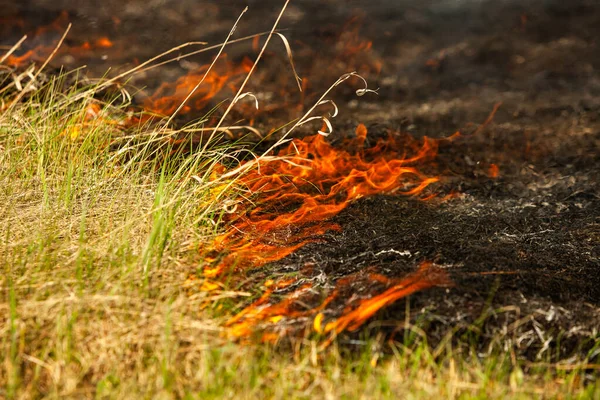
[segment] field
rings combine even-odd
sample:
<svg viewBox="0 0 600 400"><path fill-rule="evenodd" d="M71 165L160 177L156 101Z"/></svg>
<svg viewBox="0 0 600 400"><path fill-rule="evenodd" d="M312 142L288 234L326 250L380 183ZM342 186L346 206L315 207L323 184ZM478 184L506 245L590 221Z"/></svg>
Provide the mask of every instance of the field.
<svg viewBox="0 0 600 400"><path fill-rule="evenodd" d="M402 18L403 39L366 46L350 23L323 61L316 60L308 27L269 36L267 27L248 64L241 46L190 74L193 84L178 98L164 83L178 72L173 64L136 74L145 64L112 71L124 78L91 80L83 70L57 68L86 48L68 40L29 64L1 55L0 86L0 398L600 398L599 219L600 135L597 44L590 38L597 29L597 6L583 0L573 7L532 1L528 6L453 13L441 7L428 14L415 5ZM269 6L261 5L248 26L240 22L238 35L256 33ZM478 14L476 25L445 38L445 31ZM304 77L303 107L294 104L295 74ZM382 4L366 11L394 28ZM266 52L265 40L278 41L279 53ZM337 16L334 2L323 2L325 14ZM291 9L292 21L303 20L300 6ZM293 37L305 38L310 46L297 49ZM156 89L138 89L145 78ZM91 62L91 74L107 65ZM360 76L347 74L355 63ZM142 14L138 2L129 12ZM500 15L494 25L485 19Z"/></svg>

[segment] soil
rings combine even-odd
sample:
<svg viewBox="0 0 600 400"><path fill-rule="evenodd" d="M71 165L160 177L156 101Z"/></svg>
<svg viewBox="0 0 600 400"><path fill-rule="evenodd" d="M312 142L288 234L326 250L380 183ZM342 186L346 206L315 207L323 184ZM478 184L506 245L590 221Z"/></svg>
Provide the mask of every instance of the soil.
<svg viewBox="0 0 600 400"><path fill-rule="evenodd" d="M343 229L326 235L317 243L307 245L286 258L249 274L250 281L261 282L265 277L297 273L315 283L311 296L317 300L342 278L369 269L393 278L411 273L424 260L432 261L450 274L453 286L422 291L379 312L360 332L349 333L342 339L355 344L365 331L373 330L395 335L407 320L424 328L432 345L440 343L448 332L468 334L484 354L498 344L498 337L519 355L534 360L568 359L574 352L599 362L598 342L600 326L600 47L600 3L594 0L531 0L527 1L455 0L389 0L321 1L294 1L281 24L293 48L299 74L309 78L306 103L342 73L356 69L378 88L379 95L354 96L353 87L339 88L334 95L341 114L335 119L333 141L352 133L359 122L367 126L371 139L398 130L415 136L446 137L459 130L464 137L441 147L436 166L444 178L438 192L461 194L450 200L425 202L387 194L358 200L334 219ZM246 2L251 7L235 33L239 37L269 29L282 1L233 1L151 0L107 1L27 0L3 9L7 16L20 15L30 27L53 20L63 9L70 13L74 38L105 35L127 41L127 53L87 60L92 73L100 73L117 58L122 65L129 60L144 59L186 41L205 40L213 44L223 39ZM298 102L293 79L280 80L281 71L289 72L285 51L270 55L252 90L266 98L276 98L284 86L283 104ZM141 99L162 83L207 60L203 55L155 70L134 79L134 85L149 87L137 95ZM344 35L358 27L360 38L374 41L367 57L336 47L336 42L356 43ZM272 120L297 116L298 108L288 106L256 119L257 126L273 126ZM228 49L231 61L253 53L248 42ZM368 296L369 289L382 290L375 283L357 279L355 296ZM333 304L323 313L331 318L340 314L344 304ZM498 103L502 103L489 125L477 130ZM20 37L13 28L2 42L11 43ZM489 177L492 163L500 168L498 178ZM308 296L303 307L314 307Z"/></svg>

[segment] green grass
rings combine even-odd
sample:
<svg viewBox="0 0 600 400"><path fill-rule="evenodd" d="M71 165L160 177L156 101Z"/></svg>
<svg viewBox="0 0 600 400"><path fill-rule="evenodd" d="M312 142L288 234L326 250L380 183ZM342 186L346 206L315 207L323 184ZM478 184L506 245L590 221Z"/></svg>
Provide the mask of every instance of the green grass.
<svg viewBox="0 0 600 400"><path fill-rule="evenodd" d="M404 335L405 341L388 343L375 336L353 347L336 343L320 351L318 339L300 338L288 346L233 343L223 338L222 325L230 309L244 304L246 294L227 291L205 292L198 283L186 280L201 264L198 248L209 242L227 206L236 200L235 181L212 185L207 178L215 166L234 151L234 147L212 146L200 152L176 152L165 138L173 133L154 124L125 127L118 123L124 119L128 105L115 100L101 105L102 118L89 119L88 112L95 100L82 89L64 85L63 76L51 79L45 88L0 114L0 398L342 398L583 398L600 398L600 388L586 381L586 372L576 368L562 371L551 365L530 369L500 352L484 358L449 347L438 355L417 335ZM228 305L220 309L206 304Z"/></svg>

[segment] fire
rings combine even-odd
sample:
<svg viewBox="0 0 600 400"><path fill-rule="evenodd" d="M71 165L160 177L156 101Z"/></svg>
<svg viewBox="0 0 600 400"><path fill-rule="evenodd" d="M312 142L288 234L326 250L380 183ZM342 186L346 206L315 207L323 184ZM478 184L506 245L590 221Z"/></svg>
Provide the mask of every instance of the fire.
<svg viewBox="0 0 600 400"><path fill-rule="evenodd" d="M358 70L363 74L367 74L371 72L379 74L383 64L383 60L371 51L373 45L372 41L363 38L360 33L363 22L363 17L357 16L347 21L341 31L342 32L337 39L336 47L339 49L337 58L344 64L349 64L358 66Z"/></svg>
<svg viewBox="0 0 600 400"><path fill-rule="evenodd" d="M379 140L373 148L363 148L368 129L362 123L356 130L358 136L345 142L343 147L348 150L337 149L330 145L323 136L317 135L295 140L278 153L279 159L265 163L242 178L249 193L256 193L258 208L242 210L236 220L232 222L233 229L218 238L212 248L218 252L228 251L229 256L217 266L208 268L205 273L214 276L226 269L235 265L244 267L248 265L258 266L284 257L315 237L338 226L325 222L340 212L354 200L379 193L396 193L415 196L422 195L427 187L438 181L438 177L428 177L417 170L415 165L433 159L437 151L437 141L425 137L421 143L413 139L399 142L391 135L385 140Z"/></svg>
<svg viewBox="0 0 600 400"><path fill-rule="evenodd" d="M63 12L55 20L46 26L38 28L29 34L30 40L24 43L27 49L19 55L10 55L5 61L6 65L16 68L23 67L30 63L37 62L43 62L50 56L69 23L69 16L67 12ZM80 45L69 45L65 44L58 50L58 54L63 55L68 55L74 57L88 57L94 55L95 51L113 48L114 44L108 37L104 36L91 41L85 41ZM17 26L23 27L25 25L21 24Z"/></svg>
<svg viewBox="0 0 600 400"><path fill-rule="evenodd" d="M171 115L180 105L197 84L204 78L203 84L196 91L192 97L182 109L180 113L185 114L193 110L197 111L203 110L210 101L227 86L234 92L236 91L236 85L235 78L241 78L248 72L252 65L252 61L246 58L239 66L229 61L224 57L209 71L209 65L204 65L186 75L181 77L175 82L164 83L150 96L144 102L144 109L163 115Z"/></svg>
<svg viewBox="0 0 600 400"><path fill-rule="evenodd" d="M372 41L361 38L359 31L362 24L361 18L357 17L353 17L348 21L346 23L341 32L342 32L338 40L338 45L341 49L341 55L348 57L354 57L359 55L363 52L368 52L372 47Z"/></svg>
<svg viewBox="0 0 600 400"><path fill-rule="evenodd" d="M114 44L113 43L109 38L105 37L101 37L95 41L95 44L97 48L109 48L113 47Z"/></svg>
<svg viewBox="0 0 600 400"><path fill-rule="evenodd" d="M232 270L238 273L281 259L308 243L317 241L324 232L341 228L329 220L357 199L379 193L395 193L423 198L431 198L426 189L440 179L420 173L416 165L433 160L437 151L437 141L425 137L420 141L407 136L400 140L390 134L386 140L378 140L374 147L366 148L367 128L362 124L357 127L355 137L344 142L341 148L335 148L319 135L296 139L278 153L279 159L265 163L242 178L248 192L256 194L254 201L257 207L238 210L237 216L230 221L232 229L217 238L209 250L206 260L209 264L204 270L206 278L214 278ZM285 318L293 318L305 314L292 311L296 299L306 294L312 286L306 284L287 295L283 301L272 304L271 296L276 288L282 289L279 284L269 286L259 299L229 321L230 333L236 337L248 337L257 325L266 322L276 324ZM339 319L335 326L328 324L322 331L338 333L347 328L354 329L380 308L408 294L442 282L443 278L428 279L424 269L408 280L386 281L390 289L363 305L356 312ZM326 306L334 297L324 302L319 310ZM209 256L217 253L221 258Z"/></svg>
<svg viewBox="0 0 600 400"><path fill-rule="evenodd" d="M326 324L322 331L324 333L332 332L339 333L346 329L352 331L357 329L369 318L382 308L393 303L398 300L421 290L435 286L449 285L450 281L446 273L429 262L423 262L419 268L418 271L402 279L389 279L385 277L381 277L388 287L383 293L362 300L355 309L346 313L336 320ZM380 277L370 277L376 279Z"/></svg>
<svg viewBox="0 0 600 400"><path fill-rule="evenodd" d="M32 47L20 55L10 55L5 61L6 64L13 67L21 67L33 61L40 61L46 58L51 54L53 47L45 44L46 41L54 41L59 39L59 34L64 31L64 30L68 24L69 17L67 12L62 12L56 19L47 26L39 27L29 34L31 40L28 44ZM23 23L20 28L24 27Z"/></svg>
<svg viewBox="0 0 600 400"><path fill-rule="evenodd" d="M437 286L448 286L451 282L446 272L429 262L423 262L416 272L402 278L391 279L375 273L357 273L338 280L335 287L327 297L316 307L308 309L299 306L305 299L310 301L312 285L307 283L286 295L283 300L277 302L272 299L273 294L295 284L296 280L286 280L270 285L261 297L228 321L226 325L229 329L228 334L235 338L245 338L251 336L259 326L265 329L261 341L272 342L288 332L285 322L300 318L313 320L313 329L316 333L330 336L325 344L329 343L335 336L345 330L352 331L356 330L379 310L418 291ZM324 324L326 307L335 302L342 302L344 309L342 314ZM362 297L352 296L348 302L348 294L357 283L370 288Z"/></svg>
<svg viewBox="0 0 600 400"><path fill-rule="evenodd" d="M320 134L290 141L288 145L250 169L238 182L252 197L251 201L238 203L236 211L227 217L230 229L203 250L204 263L201 291L212 292L224 287L223 280L227 273L239 278L249 270L283 258L311 242L318 242L325 232L342 229L330 220L357 199L381 193L394 193L426 200L436 195L429 189L440 177L427 175L418 168L436 158L438 141L425 137L420 140L390 132L386 139L369 140L367 127L359 124L353 137L334 147ZM340 279L317 307L307 310L299 306L302 300L313 295L313 284L297 279L270 280L264 283L262 295L227 322L228 334L237 338L248 338L260 327L269 326L262 339L271 342L297 317L312 321L315 332L334 336L345 330L355 330L380 309L416 291L449 283L446 274L431 264L425 262L417 271L402 278L392 279L367 271ZM226 89L236 93L239 83L253 65L248 58L239 65L223 57L212 66L201 66L174 82L164 83L143 101L143 109L163 115L171 115L198 84L203 81L179 113L183 114L205 109L210 102L216 102ZM376 57L363 57L371 51L372 43L358 36L358 20L351 20L346 26L336 45L334 58L338 67L356 63L366 72L379 72L382 64ZM91 103L79 123L63 135L73 140L80 138L97 121L108 118L97 104ZM34 41L35 47L18 56L9 56L7 63L15 67L46 58L54 49L46 40ZM80 56L115 47L114 43L106 36L75 46L63 46L59 51L64 54ZM349 300L347 295L357 280L363 280L375 288L360 299ZM66 13L54 22L36 33L38 38L50 32L62 33L69 19ZM327 313L327 306L335 302L344 302L344 314L333 316ZM288 96L286 87L282 87L281 99ZM305 79L302 84L305 93L310 79ZM222 173L228 173L226 166L221 166ZM286 293L280 301L276 298L282 293Z"/></svg>

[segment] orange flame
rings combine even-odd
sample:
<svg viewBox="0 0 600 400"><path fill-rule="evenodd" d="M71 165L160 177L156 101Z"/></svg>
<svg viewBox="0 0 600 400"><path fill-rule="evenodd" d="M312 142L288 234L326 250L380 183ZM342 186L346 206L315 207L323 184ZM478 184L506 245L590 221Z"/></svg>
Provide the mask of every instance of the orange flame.
<svg viewBox="0 0 600 400"><path fill-rule="evenodd" d="M438 181L438 177L428 177L417 170L414 165L434 158L437 151L437 141L425 137L421 143L415 140L399 143L391 136L386 140L379 140L374 147L367 149L362 147L367 134L367 128L362 124L357 127L357 137L346 142L344 148L357 150L353 152L334 148L320 134L291 142L288 147L279 152L280 159L265 163L242 178L250 193L257 193L259 208L242 211L242 215L232 222L234 227L229 232L217 238L212 248L219 253L228 252L228 256L215 266L206 269L205 273L212 277L231 267L243 268L262 265L282 258L329 230L338 229L335 224L323 222L338 214L351 202L362 197L380 193L398 193L409 196L422 194L427 187Z"/></svg>
<svg viewBox="0 0 600 400"><path fill-rule="evenodd" d="M204 77L204 81L187 103L182 109L180 113L185 114L193 110L202 110L228 83L230 88L234 93L237 87L231 79L235 77L241 77L247 73L252 65L252 61L246 58L238 67L223 57L210 71L208 71L209 65L204 65L184 76L180 78L174 83L164 83L149 97L144 102L144 108L150 111L165 115L169 115L174 112L193 89Z"/></svg>
<svg viewBox="0 0 600 400"><path fill-rule="evenodd" d="M364 17L356 16L347 21L341 31L341 33L337 39L336 47L339 49L337 58L346 65L352 65L356 67L361 74L366 74L372 72L379 74L383 65L383 60L371 51L373 43L369 40L363 38L360 33L361 26Z"/></svg>
<svg viewBox="0 0 600 400"><path fill-rule="evenodd" d="M268 329L261 337L262 341L269 342L277 340L281 334L287 333L287 328L279 323L283 321L288 321L295 318L313 318L313 329L320 334L329 334L330 338L326 344L336 335L345 330L352 331L356 330L378 311L387 306L418 291L437 286L446 286L450 284L450 280L446 272L429 262L423 262L417 271L403 278L392 279L376 274L368 274L367 278L371 282L383 284L385 289L378 294L376 290L369 291L365 298L354 301L346 306L342 315L322 326L325 316L322 312L327 306L340 297L340 293L350 290L353 284L361 278L361 273L351 275L339 280L331 293L316 307L308 310L300 308L297 304L302 304L304 297L310 294L311 284L304 284L292 292L287 294L282 301L273 303L271 297L275 291L283 289L297 281L285 281L280 284L269 287L260 298L248 306L228 321L226 325L229 329L228 333L231 337L238 338L250 337L259 325ZM273 331L279 329L279 334Z"/></svg>
<svg viewBox="0 0 600 400"><path fill-rule="evenodd" d="M340 36L338 39L338 44L342 49L342 55L348 57L356 56L363 52L368 52L372 47L372 41L362 39L359 33L362 23L362 19L359 17L354 17L347 21L341 32Z"/></svg>
<svg viewBox="0 0 600 400"><path fill-rule="evenodd" d="M207 253L225 254L223 258L205 257L210 264L204 271L206 278L218 277L226 271L241 271L281 259L329 230L340 228L328 221L357 199L379 193L396 193L424 198L433 197L425 192L426 188L438 181L437 177L425 176L414 165L433 159L437 152L437 141L426 137L419 141L407 136L402 142L390 135L386 140L380 140L371 148L364 148L368 129L361 123L356 130L356 137L345 141L344 150L335 148L320 135L295 140L277 154L281 157L274 161L266 162L242 178L249 192L256 193L256 209L243 209L231 222L233 229L217 238ZM308 292L312 285L305 284L286 296L283 301L273 304L271 297L278 285L270 285L260 298L229 321L230 334L235 337L249 337L259 323L269 322L276 325L281 319L305 316L305 312L293 311L295 300ZM384 281L391 288L337 321L334 325L328 324L323 331L338 333L345 329L355 329L377 310L406 295L442 282L442 274L429 275L426 271L430 267L423 267L415 275L400 281L392 280ZM337 290L316 309L310 312L318 312L337 296ZM273 332L267 332L262 340L274 340Z"/></svg>
<svg viewBox="0 0 600 400"><path fill-rule="evenodd" d="M355 309L345 314L336 320L328 323L324 328L322 332L327 333L331 331L339 333L346 329L352 331L357 329L369 318L382 308L393 303L398 300L421 290L435 286L448 285L450 281L445 271L434 267L430 262L423 262L418 271L402 279L389 280L388 283L390 287L382 293L373 297L362 300Z"/></svg>
<svg viewBox="0 0 600 400"><path fill-rule="evenodd" d="M24 46L30 45L30 48L19 55L10 55L5 61L6 65L17 68L22 67L33 62L40 62L46 60L53 51L61 35L65 30L69 22L69 16L67 12L63 11L58 18L46 26L40 27L30 34L31 42L25 42ZM76 57L80 57L91 56L95 50L112 48L114 44L108 37L101 37L92 41L84 41L80 46L71 46L64 44L59 50L59 54L66 54Z"/></svg>

